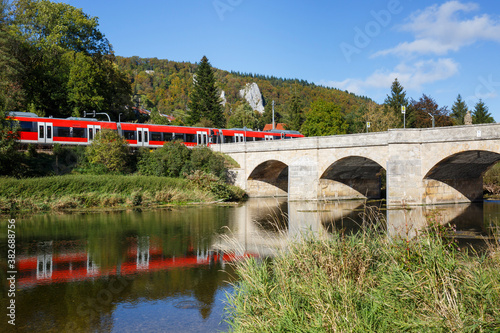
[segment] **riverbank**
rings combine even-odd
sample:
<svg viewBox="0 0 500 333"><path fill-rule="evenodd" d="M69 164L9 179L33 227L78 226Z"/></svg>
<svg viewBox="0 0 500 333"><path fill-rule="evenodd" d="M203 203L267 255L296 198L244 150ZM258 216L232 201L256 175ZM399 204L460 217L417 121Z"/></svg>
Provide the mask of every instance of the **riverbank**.
<svg viewBox="0 0 500 333"><path fill-rule="evenodd" d="M66 175L60 176L20 179L10 178L0 178L0 212L7 213L15 211L31 212L50 211L60 211L76 209L101 208L122 208L159 206L169 204L204 203L219 201L240 201L244 196L244 192L237 187L225 184L219 181L201 181L196 179L173 178L149 176L121 175Z"/></svg>
<svg viewBox="0 0 500 333"><path fill-rule="evenodd" d="M229 300L230 324L234 332L280 332L289 331L312 332L392 332L396 331L425 332L455 332L500 332L500 244L493 245L483 254L469 253L464 249L459 249L453 241L442 237L449 231L438 225L410 240L402 238L389 238L384 234L370 230L350 236L335 234L329 239L306 237L293 243L271 260L250 259L238 265L237 270L240 280Z"/></svg>

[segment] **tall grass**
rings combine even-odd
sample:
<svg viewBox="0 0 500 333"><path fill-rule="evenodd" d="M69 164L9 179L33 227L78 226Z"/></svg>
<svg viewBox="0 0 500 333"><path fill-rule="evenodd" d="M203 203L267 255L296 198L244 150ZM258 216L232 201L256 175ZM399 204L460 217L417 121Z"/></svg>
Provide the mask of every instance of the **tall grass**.
<svg viewBox="0 0 500 333"><path fill-rule="evenodd" d="M22 179L8 178L0 178L0 211L25 210L37 211L44 210L59 210L79 208L108 207L122 207L145 206L184 202L207 202L214 201L219 199L216 193L198 186L193 182L187 179L147 176L95 175L67 175L61 176ZM237 190L228 186L227 191Z"/></svg>
<svg viewBox="0 0 500 333"><path fill-rule="evenodd" d="M251 259L240 263L237 270L240 279L228 301L231 329L236 332L478 332L500 332L500 267L499 244L493 244L486 253L479 255L460 250L450 241L442 236L442 227L434 225L425 232L410 240L402 238L390 238L371 227L352 235L338 234L329 239L320 239L310 235L297 240L271 260L260 261Z"/></svg>

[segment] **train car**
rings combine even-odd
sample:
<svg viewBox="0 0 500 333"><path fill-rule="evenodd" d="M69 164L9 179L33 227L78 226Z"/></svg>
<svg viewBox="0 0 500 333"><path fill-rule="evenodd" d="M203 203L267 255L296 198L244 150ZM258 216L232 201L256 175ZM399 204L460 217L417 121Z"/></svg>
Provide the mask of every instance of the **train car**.
<svg viewBox="0 0 500 333"><path fill-rule="evenodd" d="M71 117L66 119L62 119L46 117L40 117L35 114L27 112L9 112L9 118L19 122L19 139L21 143L51 144L55 143L77 145L86 145L90 143L101 129L106 129L117 130L117 124L113 122L103 122L96 119L88 118L79 118Z"/></svg>
<svg viewBox="0 0 500 333"><path fill-rule="evenodd" d="M12 121L17 121L19 125L19 139L21 143L48 145L55 143L73 145L87 145L91 143L99 131L103 129L108 129L116 131L125 138L131 147L147 147L154 148L161 147L165 142L174 141L182 141L186 146L191 147L199 145L204 145L285 139L303 137L299 132L279 130L263 131L255 131L244 128L220 129L195 127L133 123L120 123L105 121L99 121L94 118L80 118L72 117L64 119L45 117L40 117L35 114L26 112L10 112L8 118Z"/></svg>

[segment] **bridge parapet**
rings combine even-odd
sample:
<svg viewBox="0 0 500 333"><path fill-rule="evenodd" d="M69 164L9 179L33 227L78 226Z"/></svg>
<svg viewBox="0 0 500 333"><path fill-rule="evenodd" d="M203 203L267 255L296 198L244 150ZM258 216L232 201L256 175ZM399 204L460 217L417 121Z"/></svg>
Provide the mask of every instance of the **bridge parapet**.
<svg viewBox="0 0 500 333"><path fill-rule="evenodd" d="M333 196L339 198L366 196L370 193L381 193L375 189L382 173L377 170L386 170L387 202L389 206L466 202L474 201L482 196L482 174L500 159L500 124L483 124L425 129L392 129L386 132L314 137L286 140L267 141L214 145L211 149L228 154L240 164L237 184L249 192L251 196L268 195L272 192L287 196L292 200L315 200ZM265 175L269 169L268 176L274 173L281 175L274 181ZM255 169L259 177L249 177ZM271 186L277 186L279 183L279 191L274 191ZM361 187L361 183L371 184L365 188ZM288 184L283 180L288 177ZM455 173L454 169L462 169Z"/></svg>

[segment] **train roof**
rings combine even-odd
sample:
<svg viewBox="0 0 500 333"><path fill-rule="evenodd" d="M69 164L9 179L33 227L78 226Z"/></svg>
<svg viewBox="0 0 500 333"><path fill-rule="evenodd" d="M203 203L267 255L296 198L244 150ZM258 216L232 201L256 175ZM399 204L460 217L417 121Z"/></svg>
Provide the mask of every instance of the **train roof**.
<svg viewBox="0 0 500 333"><path fill-rule="evenodd" d="M37 114L30 112L12 111L8 111L10 112L7 112L7 115L11 117L39 117Z"/></svg>

